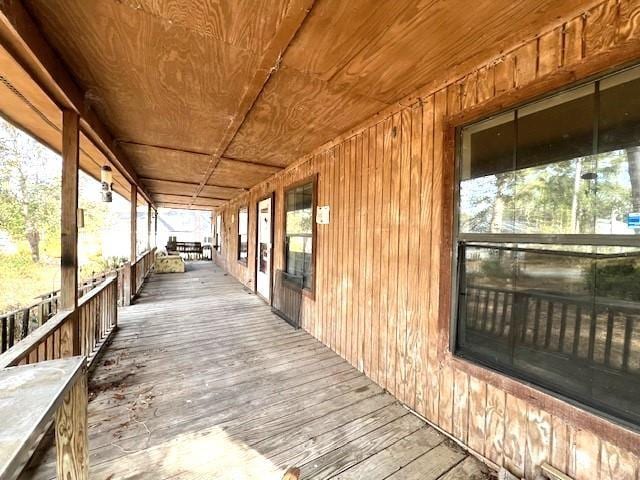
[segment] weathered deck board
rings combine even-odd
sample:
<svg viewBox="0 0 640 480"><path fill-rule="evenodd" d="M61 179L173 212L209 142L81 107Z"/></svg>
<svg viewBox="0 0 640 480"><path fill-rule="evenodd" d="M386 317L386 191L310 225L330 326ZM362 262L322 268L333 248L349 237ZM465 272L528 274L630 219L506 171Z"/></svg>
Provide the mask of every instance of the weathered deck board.
<svg viewBox="0 0 640 480"><path fill-rule="evenodd" d="M190 263L186 274L152 275L136 304L119 311L120 329L102 359L91 381L92 399L89 406L91 479L145 478L280 479L286 467L294 465L302 468L303 478L353 478L382 479L406 469L410 477L425 468L442 476L455 468L483 478L482 468L473 458L464 462L465 454L445 441L443 436L412 415L391 396L306 332L296 331L271 313L263 302L209 262ZM23 478L49 479L55 475L53 450L48 449L35 461ZM429 451L436 452L433 468L429 469Z"/></svg>

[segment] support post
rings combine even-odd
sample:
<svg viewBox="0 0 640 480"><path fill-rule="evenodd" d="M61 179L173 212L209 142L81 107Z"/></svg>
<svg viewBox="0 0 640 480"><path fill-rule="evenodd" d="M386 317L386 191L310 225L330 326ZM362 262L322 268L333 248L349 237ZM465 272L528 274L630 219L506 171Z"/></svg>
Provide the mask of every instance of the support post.
<svg viewBox="0 0 640 480"><path fill-rule="evenodd" d="M77 250L78 230L77 221L78 199L79 143L79 115L71 110L63 110L63 116L61 212L61 278L60 309L72 312L68 319L61 328L61 357L80 355L79 317L77 311L78 301L78 271Z"/></svg>
<svg viewBox="0 0 640 480"><path fill-rule="evenodd" d="M130 260L131 266L131 273L130 277L131 281L131 298L135 297L136 293L136 271L135 264L137 257L137 187L135 184L131 184L131 226Z"/></svg>
<svg viewBox="0 0 640 480"><path fill-rule="evenodd" d="M147 204L147 241L146 250L150 250L151 246L151 212L152 212L150 204Z"/></svg>

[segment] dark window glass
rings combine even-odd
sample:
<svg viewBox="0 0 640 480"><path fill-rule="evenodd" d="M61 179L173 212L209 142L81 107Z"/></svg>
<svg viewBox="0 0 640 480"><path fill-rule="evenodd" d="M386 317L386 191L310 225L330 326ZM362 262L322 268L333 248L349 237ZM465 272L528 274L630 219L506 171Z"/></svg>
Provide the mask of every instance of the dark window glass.
<svg viewBox="0 0 640 480"><path fill-rule="evenodd" d="M222 247L222 219L221 215L217 215L216 218L216 230L215 247L218 253L221 253Z"/></svg>
<svg viewBox="0 0 640 480"><path fill-rule="evenodd" d="M313 285L313 226L314 190L313 181L291 189L286 192L285 199L285 267L288 274L302 278L304 288L310 289Z"/></svg>
<svg viewBox="0 0 640 480"><path fill-rule="evenodd" d="M238 260L246 263L248 254L248 207L243 207L238 210Z"/></svg>
<svg viewBox="0 0 640 480"><path fill-rule="evenodd" d="M493 119L466 127L461 132L458 217L457 314L456 353L543 387L634 426L640 426L640 242L640 100L640 71L631 70L526 106ZM511 141L512 163L508 164L506 152ZM496 149L498 136L505 144ZM513 135L506 134L511 123Z"/></svg>

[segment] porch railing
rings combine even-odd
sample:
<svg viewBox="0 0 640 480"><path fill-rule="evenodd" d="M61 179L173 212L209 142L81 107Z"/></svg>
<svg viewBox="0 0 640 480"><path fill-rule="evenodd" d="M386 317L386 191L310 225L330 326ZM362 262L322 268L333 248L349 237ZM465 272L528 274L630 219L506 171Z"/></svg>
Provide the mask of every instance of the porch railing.
<svg viewBox="0 0 640 480"><path fill-rule="evenodd" d="M31 305L0 315L0 353L4 352L26 337L33 331L43 325L58 313L60 291L56 290L40 296ZM119 305L124 305L126 292L125 283L129 278L130 267L128 262L121 265L114 270L103 272L84 281L78 286L78 295L81 299L110 277L117 276L118 280L117 300Z"/></svg>
<svg viewBox="0 0 640 480"><path fill-rule="evenodd" d="M130 303L129 295L139 293L145 279L152 269L155 256L155 247L141 255L132 266L126 264L107 274L101 275L102 281L98 282L94 279L84 282L79 288L79 293L84 293L78 302L77 311L58 311L59 292L54 292L35 304L18 311L0 316L3 352L0 356L0 368L33 363L61 358L63 354L63 342L77 341L79 354L87 357L90 365L102 346L117 326L117 306ZM36 330L30 331L29 324L34 318L38 321ZM133 272L135 272L135 289L131 289ZM16 330L16 319L22 322ZM20 334L18 339L15 333L17 329ZM69 335L75 337L70 340Z"/></svg>
<svg viewBox="0 0 640 480"><path fill-rule="evenodd" d="M90 292L81 298L76 311L60 311L21 341L0 356L0 368L36 363L42 361L63 358L63 342L77 342L79 349L79 354L87 357L90 366L98 351L117 326L117 276L113 275L105 280Z"/></svg>
<svg viewBox="0 0 640 480"><path fill-rule="evenodd" d="M134 281L133 296L137 295L142 287L144 281L150 272L154 265L156 248L155 247L149 250L148 250L139 256L136 261L131 267L134 272Z"/></svg>

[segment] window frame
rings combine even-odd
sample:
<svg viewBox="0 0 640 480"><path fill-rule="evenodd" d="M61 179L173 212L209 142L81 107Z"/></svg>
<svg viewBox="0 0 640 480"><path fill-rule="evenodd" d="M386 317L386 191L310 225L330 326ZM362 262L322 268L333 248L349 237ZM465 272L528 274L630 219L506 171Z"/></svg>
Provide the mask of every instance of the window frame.
<svg viewBox="0 0 640 480"><path fill-rule="evenodd" d="M236 230L237 238L237 246L236 259L238 263L246 267L248 264L249 242L249 207L247 203L238 207L236 214L237 216L237 226ZM241 253L242 235L240 232L240 214L242 211L246 211L246 233L244 234L246 238L246 257L241 259Z"/></svg>
<svg viewBox="0 0 640 480"><path fill-rule="evenodd" d="M287 196L290 191L305 184L312 183L312 242L311 269L313 273L310 287L304 287L302 290L303 295L315 301L316 281L316 261L317 239L317 226L316 222L317 200L317 192L318 174L316 173L288 185L284 189L282 201L283 202L282 215L283 234L282 237L283 271L286 271L287 247L286 237L287 219Z"/></svg>
<svg viewBox="0 0 640 480"><path fill-rule="evenodd" d="M611 434L613 438L620 439L620 426L634 438L640 430L640 425L630 422L607 411L584 402L577 398L544 386L515 369L498 367L471 355L457 352L458 330L459 287L461 268L459 255L461 242L466 244L483 243L519 243L638 247L638 236L623 234L610 235L602 234L534 234L506 233L460 233L460 191L463 155L462 132L464 128L551 98L624 73L631 70L640 68L640 64L632 63L610 70L590 75L576 82L570 79L554 88L527 96L523 91L510 104L489 102L485 109L459 113L450 117L443 127L445 139L443 144L451 147L442 154L446 161L450 160L449 167L445 169L445 207L443 215L450 209L449 219L444 219L443 249L449 248L447 263L441 264L440 271L446 275L440 283L440 288L449 287L449 296L445 295L445 305L441 306L440 315L444 313L448 326L449 337L447 354L456 367L511 394L528 398L532 404L549 409L547 405L550 401L560 411L575 418L576 425L602 429ZM594 128L594 136L598 135L597 122ZM497 107L488 112L488 105ZM451 236L447 240L445 232L450 232ZM600 88L595 88L597 96ZM443 329L448 327L441 323Z"/></svg>

